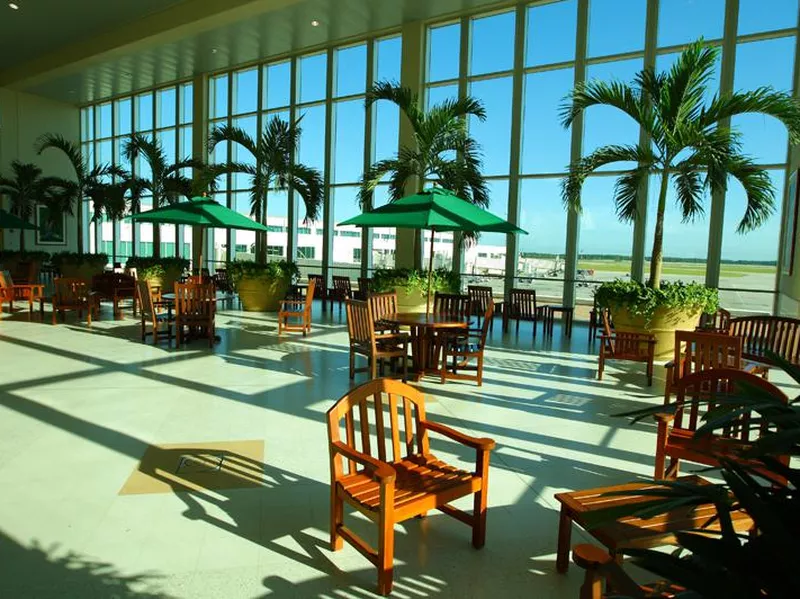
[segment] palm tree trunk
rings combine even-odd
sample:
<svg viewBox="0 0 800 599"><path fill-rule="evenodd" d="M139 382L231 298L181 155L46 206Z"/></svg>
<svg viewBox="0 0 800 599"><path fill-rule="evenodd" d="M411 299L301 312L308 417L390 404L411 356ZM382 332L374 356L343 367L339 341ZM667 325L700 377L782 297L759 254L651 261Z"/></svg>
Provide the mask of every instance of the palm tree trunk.
<svg viewBox="0 0 800 599"><path fill-rule="evenodd" d="M160 244L161 238L160 225L156 223L152 223L153 231L153 251L152 256L155 258L160 258ZM161 204L160 199L153 195L153 209L159 208Z"/></svg>
<svg viewBox="0 0 800 599"><path fill-rule="evenodd" d="M257 232L256 245L256 261L260 264L266 264L267 260L267 233L263 231ZM267 206L266 193L262 202L259 217L259 222L266 227L267 217Z"/></svg>
<svg viewBox="0 0 800 599"><path fill-rule="evenodd" d="M25 251L25 231L24 229L20 229L20 241L19 248L20 246L20 251L23 252Z"/></svg>
<svg viewBox="0 0 800 599"><path fill-rule="evenodd" d="M83 219L82 221L83 213L83 204L80 200L78 204L76 223L76 235L77 251L78 255L83 254Z"/></svg>
<svg viewBox="0 0 800 599"><path fill-rule="evenodd" d="M662 274L663 254L663 235L665 210L669 179L668 171L664 170L662 174L656 217L655 229L651 259L649 286L654 289L660 288Z"/></svg>

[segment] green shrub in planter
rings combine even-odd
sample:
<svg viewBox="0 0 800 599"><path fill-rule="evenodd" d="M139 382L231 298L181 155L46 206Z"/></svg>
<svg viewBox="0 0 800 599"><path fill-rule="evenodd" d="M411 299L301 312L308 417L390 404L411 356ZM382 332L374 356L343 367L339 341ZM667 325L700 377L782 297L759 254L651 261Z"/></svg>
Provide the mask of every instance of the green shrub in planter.
<svg viewBox="0 0 800 599"><path fill-rule="evenodd" d="M42 263L47 262L50 258L50 254L46 252L36 251L0 250L0 269L9 271L15 281L29 280L33 281L37 280ZM22 269L18 268L20 264L24 265Z"/></svg>
<svg viewBox="0 0 800 599"><path fill-rule="evenodd" d="M378 269L373 273L372 282L372 288L377 292L397 291L398 297L398 308L405 312L424 312L427 304L428 276L428 271L408 269ZM460 289L460 279L458 275L446 269L438 269L433 272L431 283L431 291L432 297L435 292L450 293L458 293Z"/></svg>
<svg viewBox="0 0 800 599"><path fill-rule="evenodd" d="M277 311L281 300L284 299L293 281L300 277L300 273L296 263L282 260L265 264L247 261L235 261L227 264L228 275L241 300L243 309L247 311Z"/></svg>
<svg viewBox="0 0 800 599"><path fill-rule="evenodd" d="M91 254L88 253L62 252L53 255L51 261L63 277L72 278L78 278L90 282L94 275L103 273L109 262L107 254L103 253Z"/></svg>
<svg viewBox="0 0 800 599"><path fill-rule="evenodd" d="M188 268L190 263L188 259L175 257L163 257L159 258L151 257L138 257L134 256L129 258L126 263L126 269L135 268L139 279L150 281L151 285L160 287L167 293L172 292L175 282L179 280L184 271Z"/></svg>

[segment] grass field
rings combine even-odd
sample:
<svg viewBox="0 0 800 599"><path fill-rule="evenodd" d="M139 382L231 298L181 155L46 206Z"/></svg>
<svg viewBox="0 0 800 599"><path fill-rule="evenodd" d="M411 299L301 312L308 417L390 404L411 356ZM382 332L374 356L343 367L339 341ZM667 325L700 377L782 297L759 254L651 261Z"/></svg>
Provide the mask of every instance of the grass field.
<svg viewBox="0 0 800 599"><path fill-rule="evenodd" d="M720 277L735 278L751 274L774 275L777 267L773 265L767 266L739 264L723 264L721 268ZM593 260L579 260L578 269L592 269L599 272L613 272L626 273L630 271L630 262ZM666 262L663 268L663 274L671 275L705 276L705 264L672 262ZM646 261L645 272L649 270L650 263Z"/></svg>

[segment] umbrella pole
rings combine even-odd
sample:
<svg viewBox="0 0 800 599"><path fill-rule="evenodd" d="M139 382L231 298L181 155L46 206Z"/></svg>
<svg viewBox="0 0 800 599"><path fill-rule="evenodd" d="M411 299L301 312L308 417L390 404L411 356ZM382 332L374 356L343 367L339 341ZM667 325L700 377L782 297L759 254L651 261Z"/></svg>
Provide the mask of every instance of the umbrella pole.
<svg viewBox="0 0 800 599"><path fill-rule="evenodd" d="M433 229L431 229L431 236L428 275L427 301L426 306L426 318L430 313L431 296L432 278L433 257L434 251L434 239L435 233Z"/></svg>

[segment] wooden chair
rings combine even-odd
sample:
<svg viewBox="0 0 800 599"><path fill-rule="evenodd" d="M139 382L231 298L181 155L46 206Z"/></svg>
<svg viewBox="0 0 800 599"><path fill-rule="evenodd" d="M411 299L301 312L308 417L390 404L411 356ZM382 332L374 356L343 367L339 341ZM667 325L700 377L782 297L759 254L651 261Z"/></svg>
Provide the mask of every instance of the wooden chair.
<svg viewBox="0 0 800 599"><path fill-rule="evenodd" d="M715 333L683 331L675 331L675 344L673 360L666 363L665 403L669 402L672 390L680 379L690 374L714 368L727 368L742 369L742 339L731 335Z"/></svg>
<svg viewBox="0 0 800 599"><path fill-rule="evenodd" d="M181 342L185 341L184 328L188 327L190 331L197 331L207 336L209 343L209 347L213 347L215 335L215 300L216 292L213 285L175 283L175 327L176 347L180 347Z"/></svg>
<svg viewBox="0 0 800 599"><path fill-rule="evenodd" d="M536 291L532 289L519 289L513 288L509 294L509 300L504 317L506 324L511 320L516 320L516 332L519 333L520 322L525 321L532 322L533 334L534 340L536 336L537 324L540 318L540 314L537 306Z"/></svg>
<svg viewBox="0 0 800 599"><path fill-rule="evenodd" d="M604 328L602 316L603 309L598 306L596 297L593 300L593 306L589 313L588 330L588 339L590 344L596 339L598 331L604 331ZM613 323L610 313L608 315L611 326L613 329Z"/></svg>
<svg viewBox="0 0 800 599"><path fill-rule="evenodd" d="M590 544L581 544L574 547L572 553L574 562L585 570L584 581L579 592L579 599L609 599L613 597L627 597L633 599L672 599L679 593L686 590L682 587L663 582L652 583L640 585L627 575L620 564L604 549ZM603 588L604 581L613 588L613 592L604 593Z"/></svg>
<svg viewBox="0 0 800 599"><path fill-rule="evenodd" d="M762 421L758 414L746 411L729 425L708 435L696 436L696 431L704 422L703 417L712 411L728 397L735 395L744 385L761 390L785 403L789 401L787 396L779 389L761 377L739 369L721 367L688 374L677 381L673 388L676 398L674 404L669 406L669 410L655 415L658 426L654 479L673 479L679 476L680 462L684 460L712 467L719 467L719 457L736 458L739 453L748 448L759 437L767 431L767 423ZM788 466L789 455L777 458Z"/></svg>
<svg viewBox="0 0 800 599"><path fill-rule="evenodd" d="M696 331L713 332L728 334L730 330L731 318L731 313L727 310L720 308L713 314L702 314Z"/></svg>
<svg viewBox="0 0 800 599"><path fill-rule="evenodd" d="M392 323L385 322L382 318L388 314L393 314L398 312L397 294L395 291L380 293L370 293L367 301L369 302L374 320L374 324L376 332L384 332L388 331L396 333L400 332L399 327Z"/></svg>
<svg viewBox="0 0 800 599"><path fill-rule="evenodd" d="M150 282L146 280L136 280L137 298L140 307L141 323L141 338L143 342L146 341L146 336L150 333L153 337L154 345L157 345L159 340L159 327L165 325L169 344L172 339L172 327L175 321L170 310L164 311L167 304L161 301L160 296L151 286ZM146 328L148 324L151 326L151 331L147 332Z"/></svg>
<svg viewBox="0 0 800 599"><path fill-rule="evenodd" d="M484 286L468 285L468 294L470 305L471 316L474 316L477 320L477 329L482 327L482 319L486 313L486 308L490 302L494 303L492 286ZM490 330L493 331L493 317L490 323Z"/></svg>
<svg viewBox="0 0 800 599"><path fill-rule="evenodd" d="M59 277L54 280L53 311L52 322L54 326L57 322L57 315L61 315L63 321L66 311L77 311L80 319L85 310L87 314L87 324L91 327L92 317L99 318L99 303L96 295L90 289L86 281L78 278Z"/></svg>
<svg viewBox="0 0 800 599"><path fill-rule="evenodd" d="M15 301L27 301L29 307L28 320L30 320L34 307L34 302L38 301L41 302L43 298L44 286L40 284L20 284L14 282L9 271L0 271L0 312L2 312L3 305L7 302L9 313L13 313Z"/></svg>
<svg viewBox="0 0 800 599"><path fill-rule="evenodd" d="M354 300L346 300L346 309L349 339L349 379L353 380L356 372L369 371L370 380L376 378L378 362L387 358L394 362L399 358L402 364L403 381L407 380L407 360L409 341L409 335L402 333L377 334L374 323L375 319L369 302ZM355 369L355 354L366 356L369 364L363 369Z"/></svg>
<svg viewBox="0 0 800 599"><path fill-rule="evenodd" d="M372 282L372 278L362 277L358 277L358 290L355 294L355 299L363 300L367 300L371 292Z"/></svg>
<svg viewBox="0 0 800 599"><path fill-rule="evenodd" d="M227 293L232 293L232 288L228 274L227 269L221 268L216 269L215 273L212 278L212 280L217 290Z"/></svg>
<svg viewBox="0 0 800 599"><path fill-rule="evenodd" d="M606 360L617 360L641 362L646 363L647 386L652 386L656 339L653 334L613 331L611 326L609 312L606 308L601 313L604 331L600 338L601 343L598 366L598 380L602 380Z"/></svg>
<svg viewBox="0 0 800 599"><path fill-rule="evenodd" d="M136 280L133 276L119 272L106 272L92 276L92 289L98 296L99 301L105 300L112 302L113 310L113 315L115 319L121 318L120 300L130 299L134 315L136 316L137 303L136 298L137 293Z"/></svg>
<svg viewBox="0 0 800 599"><path fill-rule="evenodd" d="M333 292L332 301L338 301L339 305L339 313L341 316L342 307L343 303L348 300L353 299L353 295L351 287L351 283L349 277L345 276L333 276Z"/></svg>
<svg viewBox="0 0 800 599"><path fill-rule="evenodd" d="M466 319L471 316L470 297L464 294L447 294L435 291L433 305L433 314L451 316Z"/></svg>
<svg viewBox="0 0 800 599"><path fill-rule="evenodd" d="M445 383L446 379L475 380L478 386L482 386L484 353L488 333L494 310L494 302L490 300L482 319L482 325L479 331L469 330L465 331L453 330L443 330L440 335L442 351L442 357L440 373L441 383ZM475 375L465 374L458 370L475 370ZM476 359L476 365L471 367L468 363L471 359ZM448 358L452 358L451 371L447 367Z"/></svg>
<svg viewBox="0 0 800 599"><path fill-rule="evenodd" d="M426 418L424 394L409 385L386 379L379 379L365 384L344 395L327 413L331 471L331 547L333 551L341 550L345 539L376 566L378 571L378 593L385 595L391 593L393 578L394 525L437 509L472 527L472 545L480 549L485 542L489 464L490 451L496 446L492 439L471 437ZM458 469L442 462L429 452L429 431L476 450L476 464L473 472ZM378 548L374 549L344 524L344 505L345 501L378 525ZM448 505L459 498L474 495L472 515ZM402 405L403 417L399 418L398 409ZM391 455L387 449L387 439L390 443ZM346 431L342 437L342 420ZM387 408L390 419L386 423Z"/></svg>
<svg viewBox="0 0 800 599"><path fill-rule="evenodd" d="M308 285L305 297L301 299L289 298L282 300L279 308L278 317L278 337L285 331L299 331L305 336L311 332L312 303L316 284L316 280L311 280ZM300 319L300 324L290 324L289 319Z"/></svg>

